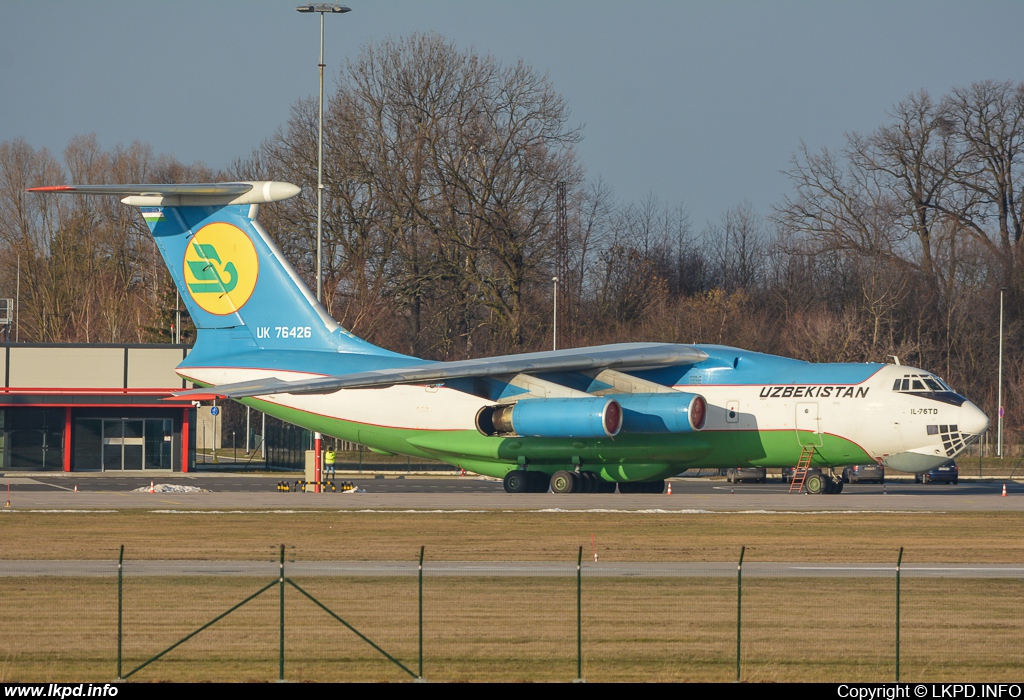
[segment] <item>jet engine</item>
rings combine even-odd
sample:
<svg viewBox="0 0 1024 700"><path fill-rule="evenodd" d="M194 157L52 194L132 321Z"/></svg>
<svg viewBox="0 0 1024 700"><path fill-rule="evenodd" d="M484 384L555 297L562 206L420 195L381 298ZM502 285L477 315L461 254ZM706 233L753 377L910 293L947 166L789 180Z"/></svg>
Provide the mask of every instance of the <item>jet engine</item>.
<svg viewBox="0 0 1024 700"><path fill-rule="evenodd" d="M602 438L615 436L622 426L622 410L617 400L605 397L587 398L523 399L511 405L499 406L484 406L475 417L478 431L487 436L514 434L525 437L560 438Z"/></svg>
<svg viewBox="0 0 1024 700"><path fill-rule="evenodd" d="M701 395L683 392L672 393L620 394L614 396L623 409L622 433L684 433L702 430L704 426L707 413L706 401Z"/></svg>

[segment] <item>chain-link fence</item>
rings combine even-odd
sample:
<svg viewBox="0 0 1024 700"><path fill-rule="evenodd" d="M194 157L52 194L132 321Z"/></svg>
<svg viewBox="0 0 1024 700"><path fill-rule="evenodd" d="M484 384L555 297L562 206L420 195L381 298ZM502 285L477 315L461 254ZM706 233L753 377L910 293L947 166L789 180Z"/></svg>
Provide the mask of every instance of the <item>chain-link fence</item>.
<svg viewBox="0 0 1024 700"><path fill-rule="evenodd" d="M433 681L698 681L1015 681L1024 665L1020 600L1024 585L1024 566L897 563L895 551L889 563L863 564L752 561L720 562L595 562L578 550L561 561L502 562L410 560L404 562L302 561L303 547L266 552L250 561L164 561L125 559L120 569L117 561L1 561L0 681L216 680L399 681L421 677Z"/></svg>

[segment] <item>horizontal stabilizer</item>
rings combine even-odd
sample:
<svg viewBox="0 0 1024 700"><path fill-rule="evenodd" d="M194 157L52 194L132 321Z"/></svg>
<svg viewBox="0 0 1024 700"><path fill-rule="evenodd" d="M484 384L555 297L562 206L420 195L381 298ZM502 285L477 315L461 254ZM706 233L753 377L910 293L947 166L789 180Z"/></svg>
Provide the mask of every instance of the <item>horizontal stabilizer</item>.
<svg viewBox="0 0 1024 700"><path fill-rule="evenodd" d="M595 347L571 349L448 362L437 362L304 380L288 381L270 379L233 384L218 385L215 390L216 395L235 399L270 394L307 394L328 393L343 389L365 388L413 383L441 383L451 379L510 376L523 373L571 372L602 368L612 368L625 371L698 363L708 357L702 350L690 345L656 343L626 343ZM208 388L175 393L176 397L187 398L194 395L215 393Z"/></svg>
<svg viewBox="0 0 1024 700"><path fill-rule="evenodd" d="M286 182L264 181L243 181L237 182L187 184L121 184L52 186L29 188L28 192L119 196L123 197L122 202L132 206L193 206L247 204L257 204L284 200L293 197L301 191L298 186Z"/></svg>

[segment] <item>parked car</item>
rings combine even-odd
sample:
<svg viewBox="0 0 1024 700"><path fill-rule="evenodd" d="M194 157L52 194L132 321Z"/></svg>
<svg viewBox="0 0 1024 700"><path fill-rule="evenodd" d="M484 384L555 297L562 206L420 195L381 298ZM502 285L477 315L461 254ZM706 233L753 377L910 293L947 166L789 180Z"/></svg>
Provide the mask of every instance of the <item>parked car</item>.
<svg viewBox="0 0 1024 700"><path fill-rule="evenodd" d="M958 483L958 468L954 461L926 472L915 475L915 482L925 484L935 482L942 482L956 484Z"/></svg>
<svg viewBox="0 0 1024 700"><path fill-rule="evenodd" d="M843 481L847 483L865 482L884 483L884 467L876 463L849 466L844 468L842 474Z"/></svg>
<svg viewBox="0 0 1024 700"><path fill-rule="evenodd" d="M728 483L737 483L745 481L752 481L758 483L766 483L766 469L762 467L737 467L728 469L726 475Z"/></svg>

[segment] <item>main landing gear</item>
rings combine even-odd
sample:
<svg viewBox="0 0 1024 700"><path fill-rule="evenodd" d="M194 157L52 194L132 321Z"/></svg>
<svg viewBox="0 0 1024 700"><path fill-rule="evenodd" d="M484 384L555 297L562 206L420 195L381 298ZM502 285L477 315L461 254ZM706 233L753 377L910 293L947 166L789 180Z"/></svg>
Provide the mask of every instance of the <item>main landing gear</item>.
<svg viewBox="0 0 1024 700"><path fill-rule="evenodd" d="M516 469L506 473L503 482L504 490L508 493L545 493L550 489L554 493L615 493L617 485L619 493L628 494L662 494L665 489L665 480L646 482L618 483L606 481L593 472L585 470L576 471L566 470L556 471L550 478L543 472Z"/></svg>
<svg viewBox="0 0 1024 700"><path fill-rule="evenodd" d="M550 480L551 492L556 493L615 493L615 483L603 480L594 472L583 470L579 471L559 470L553 474Z"/></svg>
<svg viewBox="0 0 1024 700"><path fill-rule="evenodd" d="M517 469L511 471L506 474L503 480L504 490L508 493L543 493L547 492L549 484L547 475L541 472L529 471L521 469Z"/></svg>

